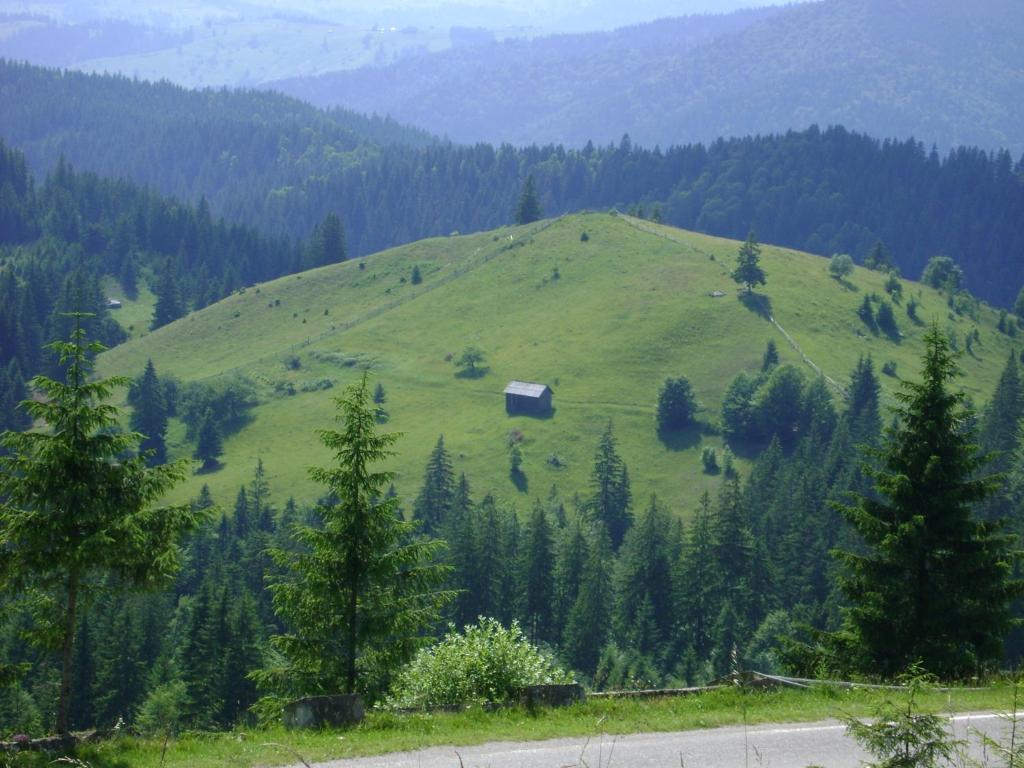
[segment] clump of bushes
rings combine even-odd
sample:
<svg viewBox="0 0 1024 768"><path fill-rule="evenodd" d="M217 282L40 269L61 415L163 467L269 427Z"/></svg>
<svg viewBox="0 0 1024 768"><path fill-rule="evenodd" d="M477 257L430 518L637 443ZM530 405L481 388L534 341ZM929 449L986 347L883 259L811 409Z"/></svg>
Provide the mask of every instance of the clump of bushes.
<svg viewBox="0 0 1024 768"><path fill-rule="evenodd" d="M572 675L557 666L554 659L533 646L524 635L517 622L506 628L496 619L481 617L476 625L467 625L460 634L451 624L445 637L434 646L421 650L396 678L387 702L391 707L424 709L455 707L473 704L500 704L512 702L520 688L530 685L573 683Z"/></svg>

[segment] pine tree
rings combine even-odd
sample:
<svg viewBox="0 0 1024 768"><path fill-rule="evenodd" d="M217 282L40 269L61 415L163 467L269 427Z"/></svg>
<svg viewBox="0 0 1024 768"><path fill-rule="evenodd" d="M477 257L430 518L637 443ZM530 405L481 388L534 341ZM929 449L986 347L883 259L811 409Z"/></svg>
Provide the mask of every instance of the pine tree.
<svg viewBox="0 0 1024 768"><path fill-rule="evenodd" d="M722 602L730 604L743 621L744 626L756 626L762 617L761 604L764 594L755 593L753 586L754 577L755 545L747 519L739 480L734 478L725 480L719 496L717 513L713 523L714 545L714 559L719 572Z"/></svg>
<svg viewBox="0 0 1024 768"><path fill-rule="evenodd" d="M992 397L982 414L979 427L979 443L982 450L989 456L988 471L1002 476L999 490L981 503L978 510L979 514L990 520L1011 516L1014 512L1008 502L1008 478L1005 474L1010 470L1018 438L1018 428L1024 418L1024 386L1021 381L1016 356L1012 351Z"/></svg>
<svg viewBox="0 0 1024 768"><path fill-rule="evenodd" d="M471 490L465 474L461 474L455 488L450 514L441 535L449 544L448 559L452 567L449 583L456 594L451 606L451 617L459 628L472 623L481 615L478 604L479 595L476 591L480 566L477 542L475 537L478 518L475 505L471 497Z"/></svg>
<svg viewBox="0 0 1024 768"><path fill-rule="evenodd" d="M41 637L47 648L61 653L61 681L56 720L57 731L66 735L70 726L75 632L80 600L92 590L99 575L117 574L124 585L148 585L169 579L179 566L178 535L195 526L199 516L186 506L156 509L151 506L184 476L181 464L150 468L140 459L123 458L136 445L138 437L134 433L113 433L118 411L105 403L115 387L129 384L124 378L90 380L91 358L104 347L87 341L80 325L68 341L51 344L66 372L66 383L37 375L32 381L33 388L43 393L44 399L28 401L23 405L32 418L45 424L51 431L3 434L0 443L9 453L0 458L0 539L6 543L0 565L0 589L23 594L35 589L54 597L54 613L59 617Z"/></svg>
<svg viewBox="0 0 1024 768"><path fill-rule="evenodd" d="M665 533L670 529L670 519L653 495L649 504L625 537L620 551L615 574L615 610L613 625L619 646L632 648L646 655L653 655L661 650L662 641L668 639L674 619L674 608L672 598L671 568ZM653 622L647 620L640 608L646 604L650 606Z"/></svg>
<svg viewBox="0 0 1024 768"><path fill-rule="evenodd" d="M527 528L525 545L523 553L523 571L522 582L525 590L524 611L524 620L532 642L549 641L554 639L553 605L554 601L553 566L554 548L551 531L543 505L538 501L535 505Z"/></svg>
<svg viewBox="0 0 1024 768"><path fill-rule="evenodd" d="M377 434L366 376L336 400L341 430L320 430L321 441L335 454L335 466L310 469L311 478L328 489L331 501L316 507L322 525L298 525L293 528L297 550L272 549L271 556L287 575L271 583L274 609L291 631L271 638L272 645L288 662L288 673L279 677L274 670L263 670L256 680L285 694L301 695L337 691L379 693L390 675L423 643L423 630L438 620L440 609L455 596L440 588L448 569L433 563L444 544L440 541L414 537L415 524L398 519L394 511L398 501L384 494L394 474L375 470L372 466L392 456L397 434Z"/></svg>
<svg viewBox="0 0 1024 768"><path fill-rule="evenodd" d="M879 271L887 271L892 268L892 264L889 252L883 241L878 240L865 259L864 266L869 269Z"/></svg>
<svg viewBox="0 0 1024 768"><path fill-rule="evenodd" d="M429 457L421 490L413 505L413 519L421 523L423 531L429 535L436 535L443 527L451 509L454 492L454 473L449 455L445 447L443 434L441 435Z"/></svg>
<svg viewBox="0 0 1024 768"><path fill-rule="evenodd" d="M577 520L559 532L555 550L553 611L556 628L555 636L558 644L562 645L562 639L569 614L578 596L584 568L588 554L587 542L582 524Z"/></svg>
<svg viewBox="0 0 1024 768"><path fill-rule="evenodd" d="M683 428L692 423L698 408L698 404L690 382L684 377L669 378L666 379L659 393L657 408L657 423L659 431L664 431Z"/></svg>
<svg viewBox="0 0 1024 768"><path fill-rule="evenodd" d="M515 217L516 224L523 225L535 222L544 217L535 188L532 173L527 178L522 190L517 206Z"/></svg>
<svg viewBox="0 0 1024 768"><path fill-rule="evenodd" d="M1014 304L1014 313L1022 324L1024 324L1024 287L1022 287Z"/></svg>
<svg viewBox="0 0 1024 768"><path fill-rule="evenodd" d="M762 373L766 373L779 364L779 356L776 344L774 339L769 339L766 345L765 351L763 356L761 369Z"/></svg>
<svg viewBox="0 0 1024 768"><path fill-rule="evenodd" d="M316 228L310 240L310 253L304 265L308 268L343 262L347 257L347 247L344 227L338 215L330 212Z"/></svg>
<svg viewBox="0 0 1024 768"><path fill-rule="evenodd" d="M757 285L766 285L766 276L760 265L760 247L755 238L752 229L748 234L747 238L737 254L737 264L731 275L734 281L744 286L749 295Z"/></svg>
<svg viewBox="0 0 1024 768"><path fill-rule="evenodd" d="M873 334L878 332L878 328L872 304L869 296L865 294L861 304L857 311L858 316Z"/></svg>
<svg viewBox="0 0 1024 768"><path fill-rule="evenodd" d="M863 540L867 551L844 551L839 554L847 570L839 583L849 602L841 632L831 636L842 664L861 671L892 676L918 659L927 670L944 678L970 675L998 660L1010 625L1009 600L1022 593L1022 585L1010 575L1016 557L1010 552L1010 540L992 523L977 521L971 509L993 490L993 480L979 475L984 460L972 442L963 394L948 391L958 371L946 338L934 325L926 334L921 383L904 382L898 397L897 422L888 432L885 446L875 451L881 466L866 470L875 482L877 496L863 497L856 506L841 506L841 511Z"/></svg>
<svg viewBox="0 0 1024 768"><path fill-rule="evenodd" d="M133 410L130 420L130 425L133 430L143 435L139 448L141 453L145 454L147 463L151 466L167 463L167 456L165 438L168 420L163 388L157 376L152 360L149 359L143 374L133 382L129 397Z"/></svg>
<svg viewBox="0 0 1024 768"><path fill-rule="evenodd" d="M175 270L170 259L167 259L161 269L153 291L156 296L156 301L150 329L155 330L180 318L185 315L185 306Z"/></svg>
<svg viewBox="0 0 1024 768"><path fill-rule="evenodd" d="M257 604L251 593L247 590L231 602L227 617L227 641L223 653L219 698L222 708L217 718L221 726L227 728L236 724L257 699L257 687L249 675L262 664L263 650L261 643L264 630L260 618Z"/></svg>
<svg viewBox="0 0 1024 768"><path fill-rule="evenodd" d="M208 410L203 419L197 437L197 443L193 456L202 462L202 471L209 471L219 466L219 458L223 451L222 439L218 422L212 411Z"/></svg>
<svg viewBox="0 0 1024 768"><path fill-rule="evenodd" d="M588 556L584 567L578 595L567 619L563 640L563 649L573 668L591 675L595 671L601 651L608 636L611 616L612 556L610 541L602 523L594 523L588 542Z"/></svg>
<svg viewBox="0 0 1024 768"><path fill-rule="evenodd" d="M846 418L850 426L851 437L855 443L873 443L881 431L881 418L879 404L880 385L874 370L872 357L861 356L851 376L851 382L848 391L848 402Z"/></svg>
<svg viewBox="0 0 1024 768"><path fill-rule="evenodd" d="M631 492L627 467L617 452L611 421L609 422L601 438L596 454L591 479L593 494L587 505L587 509L592 517L603 524L610 537L613 549L617 550L632 523L631 500Z"/></svg>
<svg viewBox="0 0 1024 768"><path fill-rule="evenodd" d="M714 623L719 611L721 589L720 584L721 575L715 563L714 519L710 494L705 491L701 496L697 510L689 525L683 548L674 571L673 586L679 617L679 626L687 647L691 647L699 660L709 659L712 648Z"/></svg>

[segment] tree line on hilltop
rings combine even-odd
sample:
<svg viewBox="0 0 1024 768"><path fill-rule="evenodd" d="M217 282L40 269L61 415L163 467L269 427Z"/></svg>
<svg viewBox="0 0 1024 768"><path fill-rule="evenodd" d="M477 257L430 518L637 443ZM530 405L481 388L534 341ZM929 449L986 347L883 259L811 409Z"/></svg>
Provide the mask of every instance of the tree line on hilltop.
<svg viewBox="0 0 1024 768"><path fill-rule="evenodd" d="M6 86L11 108L0 114L0 135L25 152L34 169L53 169L62 156L77 166L106 175L124 176L186 201L207 200L213 213L292 239L306 239L330 212L339 215L352 256L359 256L428 236L492 229L508 221L524 179L532 173L543 210L552 215L588 209L659 206L665 223L741 240L752 227L763 241L825 255L845 253L862 262L880 240L887 246L895 266L908 276L919 276L929 258L944 253L963 266L965 288L993 303L1009 307L1020 289L1020 254L1024 252L1024 206L1023 159L961 146L942 156L912 140L878 140L837 127L649 149L635 145L627 136L615 144L570 149L561 146L461 145L429 140L421 134L339 112L323 113L286 97L241 91L192 92L166 84L136 83L120 77L65 73L0 61L0 81ZM131 110L134 120L123 120L119 106ZM79 108L71 112L62 106L71 99ZM120 110L106 108L116 99Z"/></svg>

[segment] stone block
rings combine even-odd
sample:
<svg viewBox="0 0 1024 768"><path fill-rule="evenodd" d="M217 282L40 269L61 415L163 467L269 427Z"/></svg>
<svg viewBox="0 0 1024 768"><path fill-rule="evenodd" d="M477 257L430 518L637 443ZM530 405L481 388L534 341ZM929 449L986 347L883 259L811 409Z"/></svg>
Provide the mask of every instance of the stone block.
<svg viewBox="0 0 1024 768"><path fill-rule="evenodd" d="M305 697L288 703L284 709L284 723L287 728L310 728L314 729L346 726L361 722L364 718L364 708L362 698L358 695L330 695Z"/></svg>
<svg viewBox="0 0 1024 768"><path fill-rule="evenodd" d="M527 708L544 707L562 707L584 702L585 698L584 688L578 684L547 684L526 686L519 690L519 703Z"/></svg>

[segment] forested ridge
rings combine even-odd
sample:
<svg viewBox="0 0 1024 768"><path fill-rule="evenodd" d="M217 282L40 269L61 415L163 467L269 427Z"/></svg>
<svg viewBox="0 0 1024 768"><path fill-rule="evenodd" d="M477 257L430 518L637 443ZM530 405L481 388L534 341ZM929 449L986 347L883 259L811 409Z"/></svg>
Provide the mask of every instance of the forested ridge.
<svg viewBox="0 0 1024 768"><path fill-rule="evenodd" d="M945 147L967 144L1024 151L1019 100L1013 96L1024 87L1024 60L1016 33L1024 20L1021 5L1013 0L988 0L968 6L955 0L826 0L716 19L664 19L598 36L560 36L529 41L515 40L425 54L388 65L282 81L279 88L320 105L337 105L391 116L458 141L604 143L626 132L645 145L679 143L803 128L811 124L838 124L874 135L916 138Z"/></svg>
<svg viewBox="0 0 1024 768"><path fill-rule="evenodd" d="M25 383L34 373L58 373L57 359L43 352L43 343L67 336L71 326L66 312L91 312L94 316L85 322L90 335L111 346L127 338L126 332L110 315L108 299L134 298L141 284L148 283L158 297L154 328L215 301L246 285L313 265L313 254L282 238L268 238L248 228L214 219L204 200L196 207L171 200L127 181L111 181L89 173L78 173L62 160L40 185L28 171L22 154L0 143L0 427L17 428L26 424L14 407L26 394ZM101 282L108 276L116 277L119 293L113 296L105 294Z"/></svg>
<svg viewBox="0 0 1024 768"><path fill-rule="evenodd" d="M24 152L30 166L40 172L52 169L62 156L79 168L136 181L195 204L205 196L213 213L276 234L305 239L331 211L341 218L351 255L358 256L429 236L491 229L510 220L524 179L533 174L545 215L609 207L659 209L665 223L741 240L752 227L760 240L825 255L848 253L861 262L880 239L906 277L917 278L930 256L949 254L963 267L966 287L989 302L1009 307L1019 291L1024 237L1024 158L961 147L943 156L913 141L881 141L838 127L652 149L636 145L626 137L614 145L576 149L423 143L424 136L385 123L323 113L276 95L234 91L189 92L168 84L137 83L125 78L63 73L8 62L0 64L0 93L11 107L0 114L0 136ZM353 132L338 126L342 118L356 120Z"/></svg>

